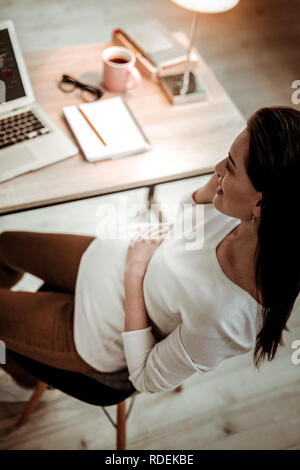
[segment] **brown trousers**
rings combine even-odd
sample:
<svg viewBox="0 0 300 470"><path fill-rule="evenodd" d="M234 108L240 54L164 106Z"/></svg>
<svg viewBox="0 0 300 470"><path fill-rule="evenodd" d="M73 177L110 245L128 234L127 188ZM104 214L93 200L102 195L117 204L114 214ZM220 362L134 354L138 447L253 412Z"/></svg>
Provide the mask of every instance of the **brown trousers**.
<svg viewBox="0 0 300 470"><path fill-rule="evenodd" d="M0 340L4 341L6 348L43 363L61 369L84 373L97 372L94 368L85 362L77 353L73 337L74 301L74 294L77 274L81 256L95 237L66 234L45 233L16 231L8 231L0 233ZM61 292L15 292L9 289L20 280L25 272L30 273L44 281ZM11 358L7 357L7 364L2 366L7 371L21 384L31 386L30 380L23 379L22 374L18 367Z"/></svg>

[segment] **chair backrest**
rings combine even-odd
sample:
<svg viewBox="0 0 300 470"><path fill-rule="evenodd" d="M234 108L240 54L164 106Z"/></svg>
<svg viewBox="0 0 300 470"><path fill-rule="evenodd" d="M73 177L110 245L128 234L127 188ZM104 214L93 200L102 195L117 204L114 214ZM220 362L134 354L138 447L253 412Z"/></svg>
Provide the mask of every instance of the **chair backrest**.
<svg viewBox="0 0 300 470"><path fill-rule="evenodd" d="M71 396L89 404L97 406L108 406L117 404L124 400L137 391L134 387L130 387L125 391L121 390L117 390L101 383L97 380L83 374L75 372L60 369L49 366L10 350L7 351L18 364L31 375Z"/></svg>

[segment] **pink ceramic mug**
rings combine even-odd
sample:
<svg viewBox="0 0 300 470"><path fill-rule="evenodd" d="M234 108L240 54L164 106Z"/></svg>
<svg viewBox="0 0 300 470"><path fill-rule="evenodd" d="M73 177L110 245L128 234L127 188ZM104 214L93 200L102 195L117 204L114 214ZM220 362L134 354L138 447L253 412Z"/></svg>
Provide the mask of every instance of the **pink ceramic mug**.
<svg viewBox="0 0 300 470"><path fill-rule="evenodd" d="M140 72L134 67L135 61L135 55L128 49L124 47L114 46L105 49L102 54L103 66L103 78L102 83L107 90L121 93L133 88L139 84L141 80Z"/></svg>

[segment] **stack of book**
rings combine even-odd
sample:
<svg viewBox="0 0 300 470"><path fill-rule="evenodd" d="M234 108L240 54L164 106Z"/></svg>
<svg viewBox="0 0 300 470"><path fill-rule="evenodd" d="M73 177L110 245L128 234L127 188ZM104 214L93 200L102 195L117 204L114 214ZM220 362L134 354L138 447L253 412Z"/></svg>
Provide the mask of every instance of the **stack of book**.
<svg viewBox="0 0 300 470"><path fill-rule="evenodd" d="M136 66L143 75L155 82L159 82L162 77L181 74L185 70L187 59L187 48L177 41L158 20L154 19L137 25L133 25L122 29L118 28L113 31L113 40L116 44L127 48L133 51L136 57ZM190 70L194 69L198 61L196 55L192 53L190 60Z"/></svg>

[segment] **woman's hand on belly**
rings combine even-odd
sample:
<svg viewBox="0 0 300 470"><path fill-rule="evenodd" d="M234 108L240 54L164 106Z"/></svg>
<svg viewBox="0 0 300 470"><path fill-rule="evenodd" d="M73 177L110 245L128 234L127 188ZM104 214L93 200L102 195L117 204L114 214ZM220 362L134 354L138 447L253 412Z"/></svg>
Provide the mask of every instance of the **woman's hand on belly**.
<svg viewBox="0 0 300 470"><path fill-rule="evenodd" d="M157 227L148 229L134 237L131 241L128 249L125 267L125 273L124 282L130 282L137 278L142 280L144 277L151 258L158 247L161 244L170 228L171 224L164 224Z"/></svg>
<svg viewBox="0 0 300 470"><path fill-rule="evenodd" d="M124 278L125 300L125 331L137 330L147 328L149 325L144 299L143 290L143 281L147 267L154 252L162 242L166 233L168 232L170 225L166 226L160 226L156 229L151 229L144 232L134 238L131 242L128 249L126 261Z"/></svg>

